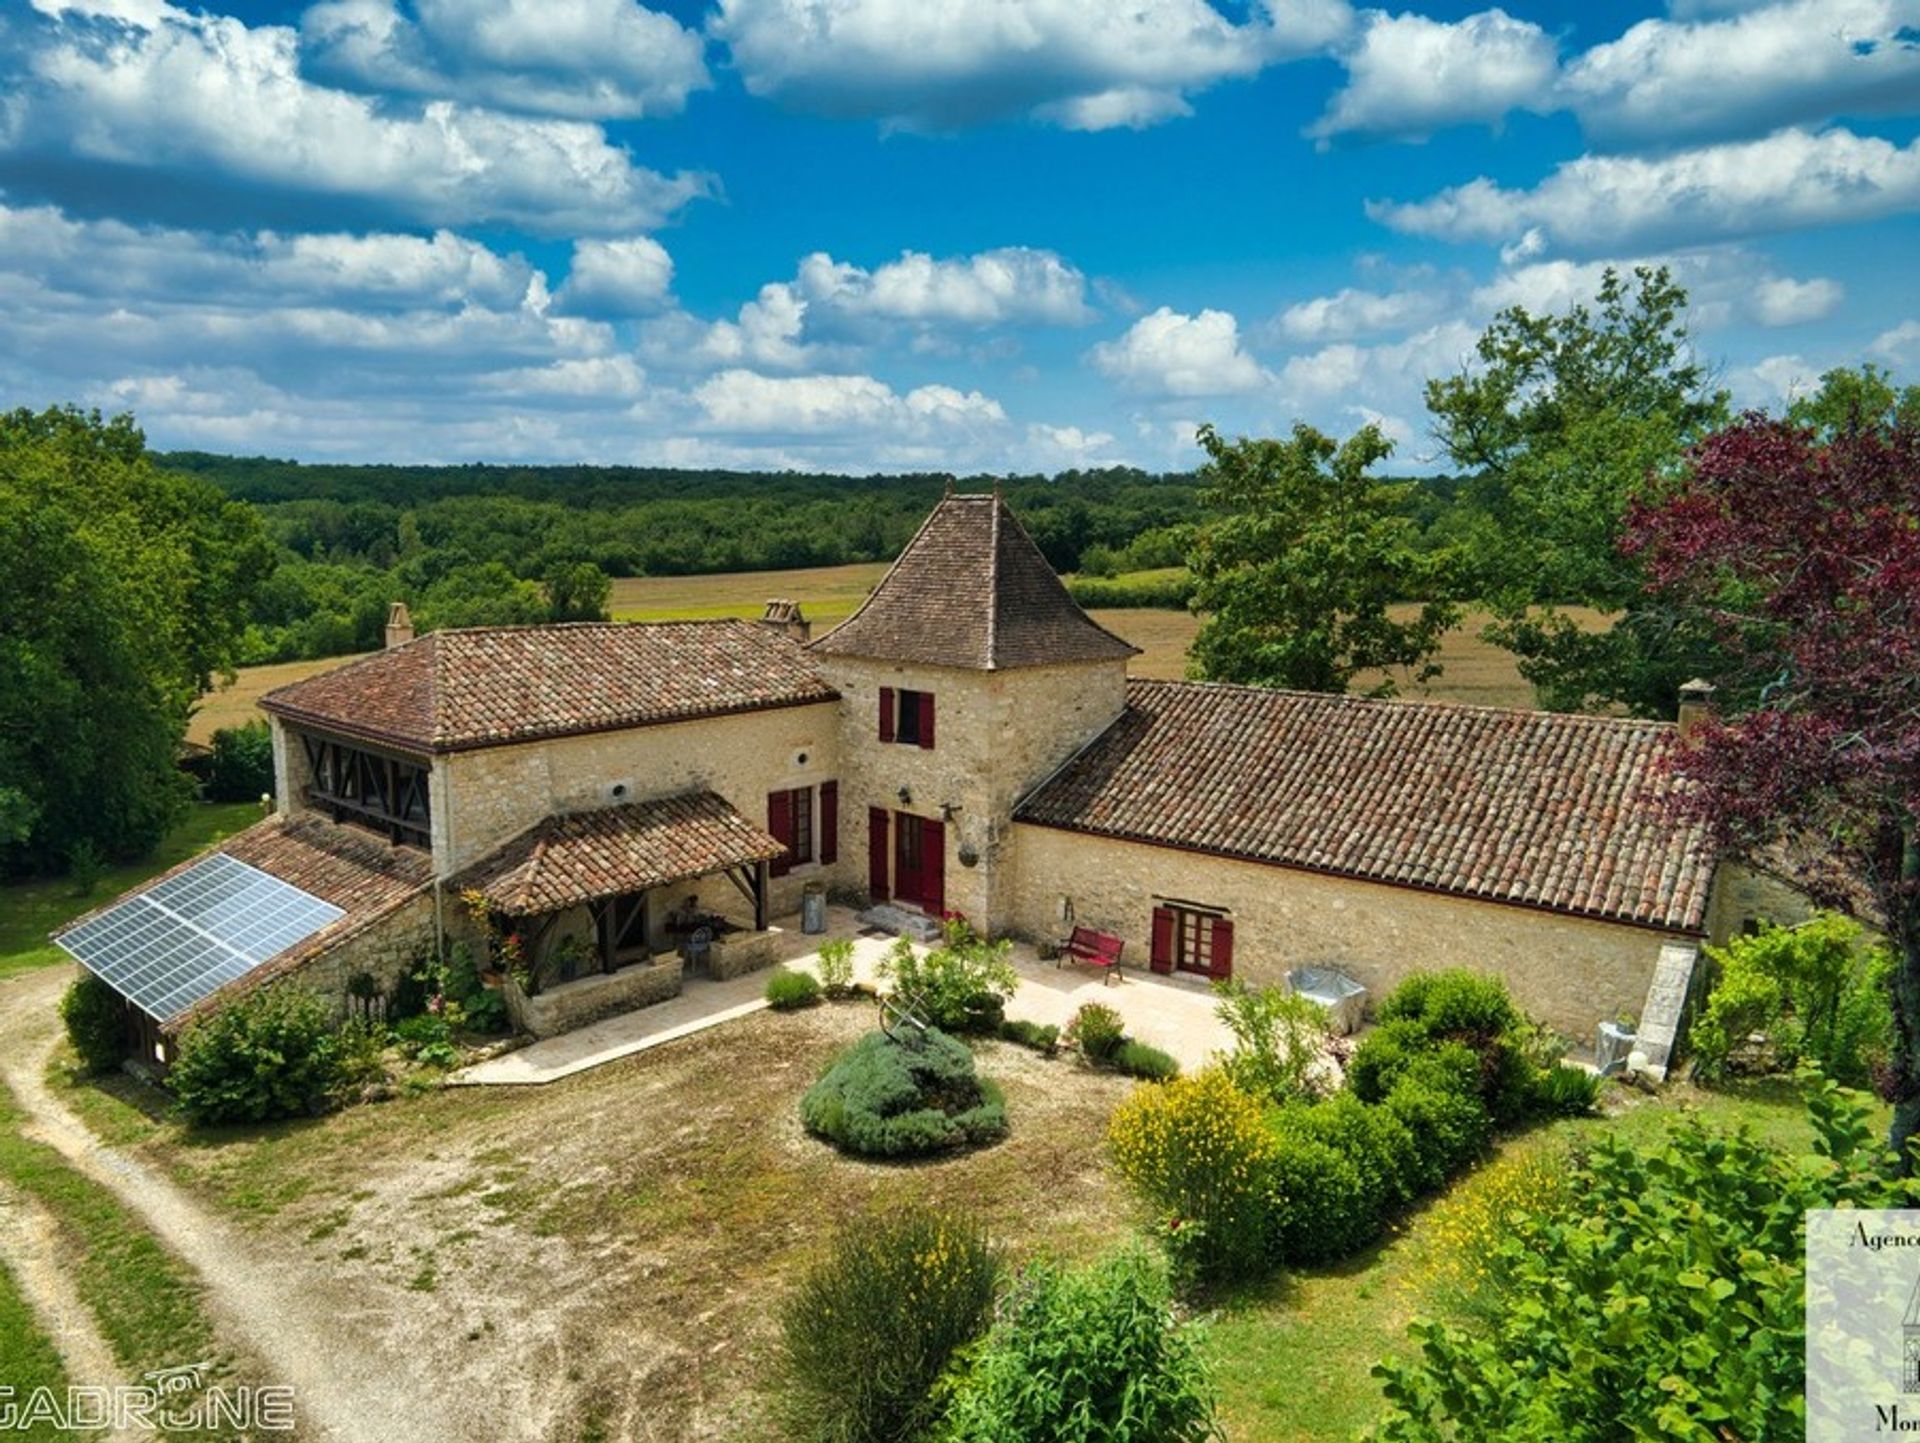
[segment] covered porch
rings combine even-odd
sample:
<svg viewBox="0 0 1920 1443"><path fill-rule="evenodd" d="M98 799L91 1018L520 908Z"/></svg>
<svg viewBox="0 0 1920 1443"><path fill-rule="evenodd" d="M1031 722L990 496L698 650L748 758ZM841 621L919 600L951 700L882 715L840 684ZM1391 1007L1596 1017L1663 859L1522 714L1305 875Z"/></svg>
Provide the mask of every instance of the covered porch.
<svg viewBox="0 0 1920 1443"><path fill-rule="evenodd" d="M723 980L771 963L776 940L768 925L770 863L786 849L713 792L698 792L547 819L475 868L459 883L470 912L489 930L487 952L502 963L509 1009L516 1026L541 1038L676 996L688 976Z"/></svg>

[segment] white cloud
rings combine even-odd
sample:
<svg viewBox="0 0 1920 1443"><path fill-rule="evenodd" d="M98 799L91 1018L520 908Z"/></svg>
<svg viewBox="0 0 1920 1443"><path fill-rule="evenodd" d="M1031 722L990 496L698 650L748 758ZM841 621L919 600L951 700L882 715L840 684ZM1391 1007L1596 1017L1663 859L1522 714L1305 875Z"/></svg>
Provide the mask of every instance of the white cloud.
<svg viewBox="0 0 1920 1443"><path fill-rule="evenodd" d="M697 387L692 395L711 427L730 433L792 434L885 432L923 438L933 432L1002 427L1008 418L1000 404L977 391L964 392L942 385L925 385L901 395L873 376L852 374L769 377L742 369L722 371Z"/></svg>
<svg viewBox="0 0 1920 1443"><path fill-rule="evenodd" d="M1835 128L1818 134L1791 128L1757 141L1708 146L1657 157L1585 156L1563 163L1533 190L1509 190L1484 177L1415 203L1368 202L1369 215L1399 231L1457 241L1505 242L1534 228L1565 249L1590 253L1658 245L1688 245L1772 232L1879 218L1920 208L1920 140L1905 146Z"/></svg>
<svg viewBox="0 0 1920 1443"><path fill-rule="evenodd" d="M1913 360L1916 343L1920 343L1920 321L1907 320L1879 334L1869 345L1868 350L1892 363L1903 364Z"/></svg>
<svg viewBox="0 0 1920 1443"><path fill-rule="evenodd" d="M1078 325L1092 319L1083 273L1051 251L1020 247L1006 247L944 260L911 250L871 271L835 261L827 253L814 253L801 260L797 276L799 290L813 303L847 313L903 321L980 327L1009 324Z"/></svg>
<svg viewBox="0 0 1920 1443"><path fill-rule="evenodd" d="M1448 126L1478 122L1497 123L1510 109L1550 110L1557 73L1556 43L1539 26L1493 9L1447 24L1419 15L1372 12L1358 42L1342 57L1349 79L1306 133L1321 140L1348 133L1423 139Z"/></svg>
<svg viewBox="0 0 1920 1443"><path fill-rule="evenodd" d="M1122 337L1095 346L1088 355L1097 369L1132 392L1171 397L1217 396L1250 391L1267 384L1270 378L1256 360L1241 347L1236 318L1229 312L1207 309L1192 317L1164 306L1138 320Z"/></svg>
<svg viewBox="0 0 1920 1443"><path fill-rule="evenodd" d="M1083 273L1051 251L1009 246L961 257L939 258L912 251L870 270L817 251L802 258L791 281L771 282L739 310L737 319L705 323L679 312L646 326L641 343L652 365L680 370L742 365L787 370L827 363L850 363L861 349L896 338L902 327L912 332L907 348L921 354L952 354L958 350L947 334L955 329L976 331L999 327L1079 325L1093 317Z"/></svg>
<svg viewBox="0 0 1920 1443"><path fill-rule="evenodd" d="M527 119L435 100L411 115L368 98L318 87L300 77L296 32L284 27L251 28L229 17L196 15L108 33L46 24L33 31L0 140L0 149L63 160L51 173L84 185L71 160L164 171L217 195L220 184L369 204L386 213L429 224L506 223L541 234L597 234L648 229L709 188L707 179L689 173L670 178L639 167L594 124Z"/></svg>
<svg viewBox="0 0 1920 1443"><path fill-rule="evenodd" d="M1778 327L1802 324L1825 319L1837 309L1844 296L1844 289L1839 282L1829 278L1815 278L1803 281L1788 277L1769 277L1758 283L1752 293L1752 307L1755 318L1763 325Z"/></svg>
<svg viewBox="0 0 1920 1443"><path fill-rule="evenodd" d="M1294 342L1316 342L1351 339L1405 329L1435 320L1450 304L1444 289L1400 290L1384 293L1348 287L1330 296L1314 298L1288 307L1275 320L1274 327L1279 336Z"/></svg>
<svg viewBox="0 0 1920 1443"><path fill-rule="evenodd" d="M1079 129L1143 125L1186 112L1186 96L1226 79L1250 76L1276 60L1313 52L1339 38L1352 22L1346 0L1300 0L1252 5L1246 23L1234 24L1205 0L1132 0L1126 5L1090 4L1083 0L721 0L709 30L727 44L750 92L804 111L840 117L870 117L914 128L949 129L1026 113Z"/></svg>
<svg viewBox="0 0 1920 1443"><path fill-rule="evenodd" d="M674 270L672 259L664 247L650 237L642 236L618 240L585 239L575 242L568 277L554 299L557 307L570 313L614 317L647 314L659 309L668 299Z"/></svg>
<svg viewBox="0 0 1920 1443"><path fill-rule="evenodd" d="M395 0L327 0L310 8L301 19L302 49L310 74L354 88L458 99L490 107L583 119L673 114L683 110L688 92L708 86L703 39L669 17L627 0L417 0L409 17Z"/></svg>
<svg viewBox="0 0 1920 1443"><path fill-rule="evenodd" d="M1732 373L1727 379L1737 405L1757 407L1771 407L1794 400L1818 389L1818 377L1813 367L1796 353L1770 356Z"/></svg>
<svg viewBox="0 0 1920 1443"><path fill-rule="evenodd" d="M1362 396L1383 412L1418 408L1407 404L1409 396L1417 398L1427 378L1455 373L1471 353L1480 329L1459 319L1436 324L1398 341L1368 347L1342 342L1287 359L1278 375L1279 390L1291 404L1306 409L1341 399L1354 406Z"/></svg>
<svg viewBox="0 0 1920 1443"><path fill-rule="evenodd" d="M1568 65L1562 89L1591 133L1609 141L1658 143L1755 135L1785 124L1822 122L1842 115L1911 110L1920 88L1920 48L1912 32L1920 14L1912 0L1788 0L1729 15L1642 20L1616 40L1593 47Z"/></svg>
<svg viewBox="0 0 1920 1443"><path fill-rule="evenodd" d="M502 255L477 242L444 230L427 237L387 233L284 234L273 232L216 235L105 220L75 220L52 206L10 207L0 204L0 272L20 275L49 290L120 303L191 301L199 304L344 305L360 310L472 305L495 309L519 306L536 274L520 255Z"/></svg>
<svg viewBox="0 0 1920 1443"><path fill-rule="evenodd" d="M1607 268L1627 277L1638 267L1665 267L1689 293L1689 327L1708 332L1743 322L1769 327L1797 325L1825 318L1837 308L1844 296L1843 286L1829 278L1800 279L1775 273L1763 257L1738 247L1719 247L1687 252L1644 255L1578 262L1563 260L1545 261L1508 268L1473 290L1471 310L1484 316L1517 305L1536 315L1563 312L1575 305L1592 303Z"/></svg>

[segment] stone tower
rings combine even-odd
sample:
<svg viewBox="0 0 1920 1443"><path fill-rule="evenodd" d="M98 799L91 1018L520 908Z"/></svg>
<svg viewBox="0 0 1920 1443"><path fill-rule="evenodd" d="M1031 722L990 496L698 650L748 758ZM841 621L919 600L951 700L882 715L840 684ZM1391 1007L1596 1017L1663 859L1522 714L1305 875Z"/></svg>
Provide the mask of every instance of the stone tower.
<svg viewBox="0 0 1920 1443"><path fill-rule="evenodd" d="M847 878L875 898L935 911L959 911L984 930L1001 931L1011 918L1010 815L1015 802L1115 720L1124 708L1127 661L1138 649L1097 624L1079 607L999 495L948 495L856 613L810 645L818 670L842 695L843 821Z"/></svg>

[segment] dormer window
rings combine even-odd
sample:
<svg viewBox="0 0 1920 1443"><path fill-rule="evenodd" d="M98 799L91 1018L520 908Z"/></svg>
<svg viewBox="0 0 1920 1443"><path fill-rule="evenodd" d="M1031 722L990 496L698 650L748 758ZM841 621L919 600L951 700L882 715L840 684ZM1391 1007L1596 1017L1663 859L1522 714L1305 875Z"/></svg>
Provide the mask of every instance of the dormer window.
<svg viewBox="0 0 1920 1443"><path fill-rule="evenodd" d="M909 689L882 688L880 692L879 713L879 739L883 742L917 746L922 749L933 749L935 742L935 701L933 693Z"/></svg>

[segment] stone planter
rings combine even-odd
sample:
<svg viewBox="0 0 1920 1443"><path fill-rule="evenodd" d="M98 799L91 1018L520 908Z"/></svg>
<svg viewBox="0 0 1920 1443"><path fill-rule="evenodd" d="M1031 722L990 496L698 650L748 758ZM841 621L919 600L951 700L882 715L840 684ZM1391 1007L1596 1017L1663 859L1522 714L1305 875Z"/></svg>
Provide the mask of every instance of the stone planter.
<svg viewBox="0 0 1920 1443"><path fill-rule="evenodd" d="M716 981L724 981L768 966L775 960L776 934L770 931L745 931L726 934L713 940L708 956L709 975Z"/></svg>
<svg viewBox="0 0 1920 1443"><path fill-rule="evenodd" d="M503 984L509 1015L517 1029L542 1039L579 1028L592 1022L661 1002L679 994L682 984L682 960L671 953L648 963L630 966L610 974L596 974L548 987L531 998L510 978Z"/></svg>

